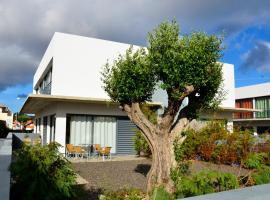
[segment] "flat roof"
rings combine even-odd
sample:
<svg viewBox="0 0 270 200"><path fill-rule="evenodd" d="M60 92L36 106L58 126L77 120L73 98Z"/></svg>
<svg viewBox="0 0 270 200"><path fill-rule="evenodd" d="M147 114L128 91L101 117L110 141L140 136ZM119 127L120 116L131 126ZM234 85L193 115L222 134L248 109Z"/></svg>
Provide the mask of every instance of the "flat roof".
<svg viewBox="0 0 270 200"><path fill-rule="evenodd" d="M256 97L269 96L270 96L270 82L266 83L258 84L256 84L248 86L240 87L235 89L235 95L236 99L243 99Z"/></svg>
<svg viewBox="0 0 270 200"><path fill-rule="evenodd" d="M19 113L34 114L40 111L49 105L53 103L60 102L85 103L94 104L115 105L119 105L118 103L114 102L109 99L81 97L71 96L51 95L39 94L30 94L25 101ZM161 106L162 104L158 102L148 102L146 103L150 106Z"/></svg>

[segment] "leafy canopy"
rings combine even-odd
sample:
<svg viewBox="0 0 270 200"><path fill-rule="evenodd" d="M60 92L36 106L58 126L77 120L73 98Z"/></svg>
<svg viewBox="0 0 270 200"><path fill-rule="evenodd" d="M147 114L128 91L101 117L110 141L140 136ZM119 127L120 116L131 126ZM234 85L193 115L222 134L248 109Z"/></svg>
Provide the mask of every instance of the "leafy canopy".
<svg viewBox="0 0 270 200"><path fill-rule="evenodd" d="M190 108L193 112L203 107L207 107L211 105L215 102L215 98L222 80L221 64L217 62L221 56L221 50L222 38L212 35L209 36L202 32L195 32L190 35L179 36L179 27L176 21L161 23L153 32L149 34L148 41L148 45L147 49L143 48L134 51L132 47L127 50L125 55L120 55L118 59L112 64L107 63L102 73L105 91L108 93L112 100L121 104L130 104L134 102L140 103L151 100L152 95L157 86L167 91L168 97L168 101L172 101L181 104L180 97L187 92L187 87L191 86L195 89L188 95L189 99Z"/></svg>

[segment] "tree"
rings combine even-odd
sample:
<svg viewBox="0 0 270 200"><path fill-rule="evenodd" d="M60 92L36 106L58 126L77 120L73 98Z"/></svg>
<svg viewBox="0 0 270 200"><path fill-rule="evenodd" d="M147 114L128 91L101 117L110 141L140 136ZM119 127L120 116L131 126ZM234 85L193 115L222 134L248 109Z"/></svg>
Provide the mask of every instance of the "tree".
<svg viewBox="0 0 270 200"><path fill-rule="evenodd" d="M171 194L174 190L174 184L170 177L170 172L172 168L176 166L173 143L177 139L179 143L184 141L185 137L180 133L187 128L191 120L197 118L198 114L202 109L211 108L218 104L218 98L216 98L222 81L222 64L216 62L221 58L222 48L222 38L214 35L207 35L202 32L193 32L191 35L179 36L179 27L175 20L171 22L166 22L162 23L151 33L149 33L147 50L143 48L134 51L131 46L124 55L120 55L112 64L107 63L102 74L102 78L105 90L113 101L118 102L123 110L127 113L128 117L135 123L142 132L150 147L152 152L152 166L148 174L148 178L147 191L150 192L154 187L163 186ZM152 123L143 113L140 106L145 102L150 101L154 92L157 87L165 90L168 96L168 104L163 113L158 119L156 124ZM187 106L182 105L185 98L189 98Z"/></svg>

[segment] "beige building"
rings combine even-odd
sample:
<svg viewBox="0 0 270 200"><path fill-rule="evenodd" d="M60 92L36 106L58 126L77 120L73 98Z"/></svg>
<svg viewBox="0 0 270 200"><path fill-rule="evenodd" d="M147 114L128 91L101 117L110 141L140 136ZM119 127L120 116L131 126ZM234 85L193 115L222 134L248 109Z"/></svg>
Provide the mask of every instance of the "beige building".
<svg viewBox="0 0 270 200"><path fill-rule="evenodd" d="M7 127L12 128L13 122L13 115L12 113L6 105L0 103L0 120L5 121L7 126Z"/></svg>

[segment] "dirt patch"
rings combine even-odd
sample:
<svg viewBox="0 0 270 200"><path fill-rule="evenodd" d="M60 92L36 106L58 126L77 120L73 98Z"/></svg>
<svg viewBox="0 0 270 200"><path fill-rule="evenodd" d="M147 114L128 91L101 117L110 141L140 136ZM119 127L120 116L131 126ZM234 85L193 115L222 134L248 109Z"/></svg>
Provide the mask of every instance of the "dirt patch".
<svg viewBox="0 0 270 200"><path fill-rule="evenodd" d="M217 171L230 173L233 174L238 177L241 176L246 176L250 171L246 169L237 167L238 166L232 166L220 164L220 165L208 162L207 162L192 160L191 163L192 163L190 169L192 173L195 173L199 171L208 169L209 170L213 170Z"/></svg>

